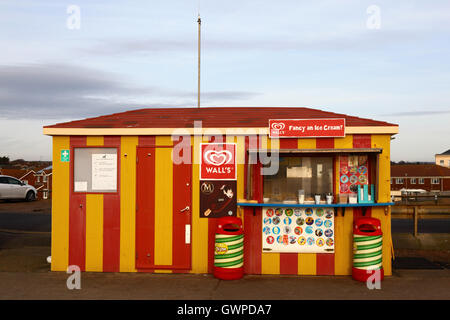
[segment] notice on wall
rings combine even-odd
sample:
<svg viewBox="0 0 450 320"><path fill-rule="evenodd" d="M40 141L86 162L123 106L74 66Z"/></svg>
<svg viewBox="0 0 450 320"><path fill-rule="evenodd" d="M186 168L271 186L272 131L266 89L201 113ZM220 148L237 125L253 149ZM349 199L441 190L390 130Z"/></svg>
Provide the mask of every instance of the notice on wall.
<svg viewBox="0 0 450 320"><path fill-rule="evenodd" d="M334 208L285 208L267 207L262 210L262 247L264 252L285 252L308 253L334 253Z"/></svg>
<svg viewBox="0 0 450 320"><path fill-rule="evenodd" d="M236 181L222 181L214 180L212 181L200 181L200 217L211 218L216 218L226 216L236 216L237 210L237 206Z"/></svg>
<svg viewBox="0 0 450 320"><path fill-rule="evenodd" d="M87 181L75 181L74 186L74 191L77 192L86 192L87 190Z"/></svg>
<svg viewBox="0 0 450 320"><path fill-rule="evenodd" d="M117 154L92 154L92 190L117 190Z"/></svg>
<svg viewBox="0 0 450 320"><path fill-rule="evenodd" d="M369 175L368 156L366 155L351 155L347 156L339 156L340 176L340 190L340 194L356 194L357 192L358 185L368 185L369 179L368 180Z"/></svg>

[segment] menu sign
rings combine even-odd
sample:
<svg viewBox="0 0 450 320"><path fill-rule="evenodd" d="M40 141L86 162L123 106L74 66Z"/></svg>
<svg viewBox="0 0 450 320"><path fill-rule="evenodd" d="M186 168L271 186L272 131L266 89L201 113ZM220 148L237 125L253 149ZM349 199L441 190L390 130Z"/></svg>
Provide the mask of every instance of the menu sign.
<svg viewBox="0 0 450 320"><path fill-rule="evenodd" d="M345 137L345 118L335 118L333 119L281 119L269 120L269 134L270 138L305 138L328 137Z"/></svg>
<svg viewBox="0 0 450 320"><path fill-rule="evenodd" d="M236 174L237 172L236 165L236 143L202 143L200 148L201 152L200 159L200 180L237 180Z"/></svg>
<svg viewBox="0 0 450 320"><path fill-rule="evenodd" d="M334 253L334 208L283 208L269 207L263 209L262 220L262 248L264 252L289 252L312 253Z"/></svg>

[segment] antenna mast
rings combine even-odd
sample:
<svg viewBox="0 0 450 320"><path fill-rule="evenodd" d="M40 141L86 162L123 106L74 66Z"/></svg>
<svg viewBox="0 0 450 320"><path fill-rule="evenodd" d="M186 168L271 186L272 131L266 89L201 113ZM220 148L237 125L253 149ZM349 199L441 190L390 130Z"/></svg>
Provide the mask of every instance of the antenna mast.
<svg viewBox="0 0 450 320"><path fill-rule="evenodd" d="M201 58L200 60L201 54L201 21L200 14L199 12L197 21L198 23L198 108L200 108L200 64Z"/></svg>

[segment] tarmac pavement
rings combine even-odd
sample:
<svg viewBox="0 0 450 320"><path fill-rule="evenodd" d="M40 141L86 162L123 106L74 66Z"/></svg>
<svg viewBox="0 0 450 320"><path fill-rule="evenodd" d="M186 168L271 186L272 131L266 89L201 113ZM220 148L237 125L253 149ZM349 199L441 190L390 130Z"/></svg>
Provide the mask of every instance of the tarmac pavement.
<svg viewBox="0 0 450 320"><path fill-rule="evenodd" d="M227 281L219 280L210 275L178 274L113 273L81 273L81 289L67 289L67 280L70 275L63 272L0 272L0 299L74 300L83 299L107 300L111 299L186 300L370 300L415 300L419 299L432 300L450 300L450 268L440 270L395 270L393 276L387 277L381 282L381 289L368 289L365 283L354 281L350 276L245 276L242 280Z"/></svg>

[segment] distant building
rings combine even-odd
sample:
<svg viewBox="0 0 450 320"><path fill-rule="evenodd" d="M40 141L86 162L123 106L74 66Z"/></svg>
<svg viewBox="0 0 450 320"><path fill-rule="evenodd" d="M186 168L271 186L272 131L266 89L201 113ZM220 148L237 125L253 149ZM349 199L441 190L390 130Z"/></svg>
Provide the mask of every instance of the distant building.
<svg viewBox="0 0 450 320"><path fill-rule="evenodd" d="M52 166L49 166L42 169L36 170L38 171L21 169L0 168L0 174L14 177L22 181L27 184L31 185L35 187L37 191L37 199L47 199L51 198L52 182Z"/></svg>
<svg viewBox="0 0 450 320"><path fill-rule="evenodd" d="M450 168L443 167L439 165L433 164L393 164L391 167L391 190L396 191L403 189L421 189L430 192L450 191Z"/></svg>
<svg viewBox="0 0 450 320"><path fill-rule="evenodd" d="M440 154L436 154L435 157L435 164L449 168L450 168L450 149Z"/></svg>

